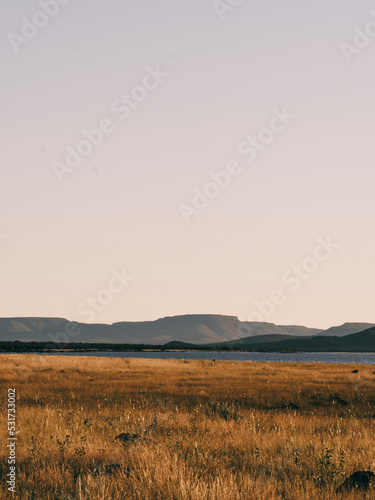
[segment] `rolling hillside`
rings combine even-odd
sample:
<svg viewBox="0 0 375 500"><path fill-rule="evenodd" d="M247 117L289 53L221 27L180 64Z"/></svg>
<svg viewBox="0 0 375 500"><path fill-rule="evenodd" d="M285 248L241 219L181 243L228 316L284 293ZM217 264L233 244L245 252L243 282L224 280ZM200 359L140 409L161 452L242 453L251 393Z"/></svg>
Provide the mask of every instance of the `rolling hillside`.
<svg viewBox="0 0 375 500"><path fill-rule="evenodd" d="M272 350L283 351L294 350L308 352L367 352L375 352L375 326L362 332L347 335L343 337L333 336L327 336L321 335L306 339L300 338L285 340L277 342L259 343L254 345L252 342L231 343L228 347L232 349L238 348L243 349L249 348L249 350Z"/></svg>

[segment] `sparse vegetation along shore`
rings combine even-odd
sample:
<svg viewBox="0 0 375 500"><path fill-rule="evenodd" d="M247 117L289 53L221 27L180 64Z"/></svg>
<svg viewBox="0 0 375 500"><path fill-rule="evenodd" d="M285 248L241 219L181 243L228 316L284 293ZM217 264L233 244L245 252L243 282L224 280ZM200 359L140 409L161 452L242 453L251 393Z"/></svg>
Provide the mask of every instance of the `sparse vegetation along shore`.
<svg viewBox="0 0 375 500"><path fill-rule="evenodd" d="M16 494L8 493L6 483L8 469L6 448L2 446L0 497L24 500L122 499L131 500L232 500L373 499L374 493L335 493L338 486L353 472L359 470L375 470L375 429L373 423L375 415L375 377L372 366L272 363L61 357L26 355L0 355L1 395L4 409L8 387L16 387L17 397ZM2 442L6 442L6 426L5 421L0 431ZM129 433L130 439L114 439L122 433Z"/></svg>

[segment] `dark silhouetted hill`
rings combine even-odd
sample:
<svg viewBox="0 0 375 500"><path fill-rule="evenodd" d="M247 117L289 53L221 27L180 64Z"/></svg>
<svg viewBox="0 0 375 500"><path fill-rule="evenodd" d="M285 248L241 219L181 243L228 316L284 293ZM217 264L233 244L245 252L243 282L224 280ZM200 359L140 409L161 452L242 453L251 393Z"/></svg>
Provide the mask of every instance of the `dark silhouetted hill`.
<svg viewBox="0 0 375 500"><path fill-rule="evenodd" d="M241 348L239 349L260 350L292 351L315 352L375 352L375 326L360 333L351 334L343 337L318 335L311 338L304 339L300 338L286 340L275 342L262 343L254 344L250 342L246 343L244 340L239 343L232 343L228 347L231 349Z"/></svg>

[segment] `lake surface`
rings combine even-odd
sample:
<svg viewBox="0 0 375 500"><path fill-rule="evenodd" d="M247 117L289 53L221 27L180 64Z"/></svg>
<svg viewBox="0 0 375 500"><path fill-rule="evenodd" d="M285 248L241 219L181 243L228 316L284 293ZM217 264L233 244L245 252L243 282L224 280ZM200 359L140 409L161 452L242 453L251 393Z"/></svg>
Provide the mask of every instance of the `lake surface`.
<svg viewBox="0 0 375 500"><path fill-rule="evenodd" d="M276 362L313 363L339 363L370 364L375 365L375 353L265 353L229 352L225 353L221 352L132 352L115 352L97 351L95 352L67 353L46 353L46 355L70 356L108 357L131 358L167 359L207 360L228 361ZM40 353L31 353L34 354L45 355Z"/></svg>

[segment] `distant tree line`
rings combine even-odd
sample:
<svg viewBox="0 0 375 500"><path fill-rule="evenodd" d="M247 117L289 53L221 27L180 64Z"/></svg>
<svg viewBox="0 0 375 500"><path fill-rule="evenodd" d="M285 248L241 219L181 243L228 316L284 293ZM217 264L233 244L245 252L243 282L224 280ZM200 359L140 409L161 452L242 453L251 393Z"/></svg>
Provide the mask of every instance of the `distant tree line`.
<svg viewBox="0 0 375 500"><path fill-rule="evenodd" d="M311 346L307 342L297 346L290 345L286 346L278 345L275 343L270 344L232 345L229 346L224 344L206 346L190 344L176 341L170 342L164 345L138 344L102 343L58 343L29 341L0 341L0 352L7 353L31 353L62 352L66 351L73 352L94 352L98 351L123 352L158 351L195 351L218 352L255 352L268 353L272 352L285 353L308 352L375 352L375 345L370 343L362 344L345 344L338 341L343 339L337 339L337 343L328 346L326 342ZM292 342L287 341L289 345Z"/></svg>

